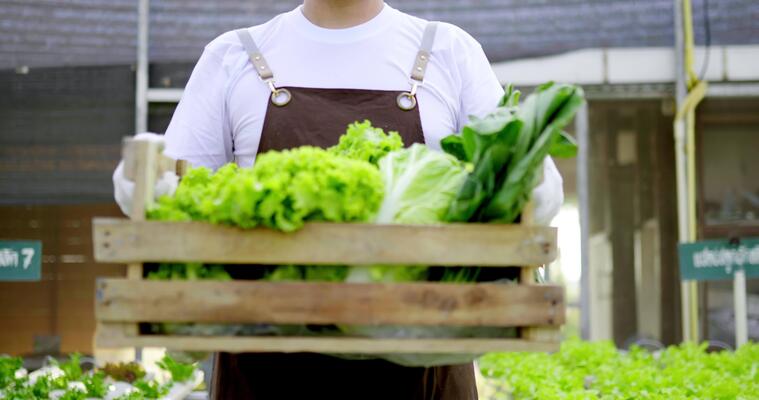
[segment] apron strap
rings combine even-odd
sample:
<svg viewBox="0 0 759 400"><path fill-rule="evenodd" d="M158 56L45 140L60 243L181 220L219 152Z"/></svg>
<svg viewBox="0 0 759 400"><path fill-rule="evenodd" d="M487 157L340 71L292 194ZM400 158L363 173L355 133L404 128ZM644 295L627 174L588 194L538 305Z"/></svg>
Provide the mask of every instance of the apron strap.
<svg viewBox="0 0 759 400"><path fill-rule="evenodd" d="M430 58L438 23L434 21L427 23L423 35L420 47L417 53L413 67L410 75L412 87L410 91L400 93L397 97L396 101L399 108L405 111L413 110L417 106L416 94L418 87L422 85L427 66Z"/></svg>
<svg viewBox="0 0 759 400"><path fill-rule="evenodd" d="M254 69L262 81L267 82L273 93L275 90L273 80L273 74L269 66L255 42L248 29L243 28L235 31L248 56L251 63ZM234 141L232 135L225 135L224 138L225 149L227 153L227 158L237 163L237 160L234 154Z"/></svg>
<svg viewBox="0 0 759 400"><path fill-rule="evenodd" d="M420 47L417 53L414 65L411 74L411 78L421 83L423 81L430 55L437 29L438 22L433 21L428 23L425 28Z"/></svg>
<svg viewBox="0 0 759 400"><path fill-rule="evenodd" d="M290 90L277 88L274 83L273 73L250 33L247 29L240 29L235 31L247 53L251 63L261 80L268 84L271 94L270 98L272 103L277 106L285 106L292 98Z"/></svg>
<svg viewBox="0 0 759 400"><path fill-rule="evenodd" d="M273 78L273 74L264 57L247 29L238 29L236 33L245 49L254 68L261 79L265 81Z"/></svg>

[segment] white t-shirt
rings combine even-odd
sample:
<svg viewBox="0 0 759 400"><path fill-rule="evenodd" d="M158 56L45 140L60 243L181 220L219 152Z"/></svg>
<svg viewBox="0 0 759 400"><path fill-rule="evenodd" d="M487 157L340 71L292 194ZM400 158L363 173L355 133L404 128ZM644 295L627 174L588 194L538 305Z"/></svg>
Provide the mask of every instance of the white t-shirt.
<svg viewBox="0 0 759 400"><path fill-rule="evenodd" d="M316 26L303 15L300 7L275 17L266 23L248 29L270 67L277 86L387 90L408 91L411 86L409 78L427 21L408 15L385 4L383 10L368 22L347 29L327 29ZM252 166L257 151L270 94L269 88L256 74L237 35L232 31L220 36L207 45L194 70L166 133L166 155L215 169L231 161L226 154L224 135L230 135L234 142L234 157L241 166ZM451 24L439 23L423 85L418 91L417 98L425 140L428 146L438 149L440 139L461 129L470 115L481 116L493 109L504 93L479 43L463 30Z"/></svg>

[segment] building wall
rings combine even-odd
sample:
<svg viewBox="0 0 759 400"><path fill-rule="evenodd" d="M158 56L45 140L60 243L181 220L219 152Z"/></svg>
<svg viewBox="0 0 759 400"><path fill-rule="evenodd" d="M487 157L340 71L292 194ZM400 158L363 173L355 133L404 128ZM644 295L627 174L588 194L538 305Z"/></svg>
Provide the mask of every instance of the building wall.
<svg viewBox="0 0 759 400"><path fill-rule="evenodd" d="M659 327L651 336L666 343L673 343L679 340L679 310L676 247L676 216L675 185L671 119L662 100L619 100L614 101L592 101L589 108L590 130L589 190L590 234L594 244L606 242L607 246L600 246L596 252L591 251L591 281L598 285L591 288L593 300L609 303L610 309L600 315L591 315L591 324L604 325L590 330L611 335L593 339L614 339L620 346L638 335L640 325ZM646 313L637 313L645 294L640 293L641 255L649 253L655 249L659 265L655 295L660 299L657 312L654 316L659 321L638 321L639 317L650 318ZM649 242L644 238L652 229L656 229L652 237L659 243L651 243L652 248L641 251L636 247Z"/></svg>
<svg viewBox="0 0 759 400"><path fill-rule="evenodd" d="M550 55L585 48L671 46L673 42L673 0L610 1L588 0L547 0L531 1L509 0L388 0L391 6L422 18L445 21L458 25L480 41L492 62ZM26 66L34 68L80 65L128 65L136 62L137 0L73 0L61 1L39 0L0 0L0 26L4 27L0 40L0 70ZM262 23L282 12L293 10L302 0L150 0L151 58L158 62L192 62L197 60L204 45L223 32ZM710 0L709 5L712 44L759 44L759 3L753 0ZM693 1L696 43L704 43L703 1Z"/></svg>
<svg viewBox="0 0 759 400"><path fill-rule="evenodd" d="M112 201L111 173L120 157L120 138L134 133L134 74L130 67L88 67L84 68L63 68L35 69L26 74L19 74L12 71L0 72L0 140L0 204L63 204Z"/></svg>
<svg viewBox="0 0 759 400"><path fill-rule="evenodd" d="M92 256L91 219L95 216L117 216L121 213L114 204L89 204L85 205L42 205L0 206L0 239L41 240L43 252L41 282L0 282L0 320L2 324L0 331L0 354L27 355L46 347L45 343L58 342L61 353L76 352L91 354L93 350L95 283L96 277L125 276L125 269L123 265L95 263Z"/></svg>

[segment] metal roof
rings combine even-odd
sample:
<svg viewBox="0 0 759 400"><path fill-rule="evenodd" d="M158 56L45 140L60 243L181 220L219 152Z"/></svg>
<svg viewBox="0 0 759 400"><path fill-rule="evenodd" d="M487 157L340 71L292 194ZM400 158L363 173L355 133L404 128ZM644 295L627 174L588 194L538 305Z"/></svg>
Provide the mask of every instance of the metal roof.
<svg viewBox="0 0 759 400"><path fill-rule="evenodd" d="M492 62L547 55L583 48L649 46L671 46L673 42L673 0L388 0L391 6L420 17L451 22L463 28L481 42ZM0 69L28 66L110 65L135 63L136 49L137 0L0 0ZM151 0L151 61L156 62L191 62L196 60L205 44L221 33L235 28L262 23L277 14L294 8L300 0ZM713 44L759 44L759 0L711 0L709 6ZM694 0L694 25L698 44L703 42L703 0Z"/></svg>

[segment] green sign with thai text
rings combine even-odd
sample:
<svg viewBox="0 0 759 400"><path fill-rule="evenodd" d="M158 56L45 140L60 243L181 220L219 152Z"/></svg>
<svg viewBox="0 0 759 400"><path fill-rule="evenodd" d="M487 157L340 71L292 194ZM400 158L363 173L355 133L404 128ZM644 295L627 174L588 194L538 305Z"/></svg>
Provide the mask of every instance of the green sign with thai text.
<svg viewBox="0 0 759 400"><path fill-rule="evenodd" d="M41 277L41 255L42 246L40 241L8 241L0 240L0 281L38 281Z"/></svg>
<svg viewBox="0 0 759 400"><path fill-rule="evenodd" d="M709 240L690 243L680 244L678 248L681 280L696 280L700 281L713 280L731 280L735 271L741 269L745 270L746 277L759 277L759 238L742 238L736 241L722 240Z"/></svg>

